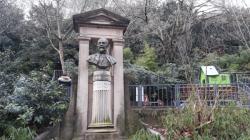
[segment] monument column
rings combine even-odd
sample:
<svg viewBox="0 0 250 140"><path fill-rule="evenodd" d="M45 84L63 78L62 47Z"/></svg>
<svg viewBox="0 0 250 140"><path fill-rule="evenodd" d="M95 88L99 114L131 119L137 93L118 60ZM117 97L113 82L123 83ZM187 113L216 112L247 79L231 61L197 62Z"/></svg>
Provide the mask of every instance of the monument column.
<svg viewBox="0 0 250 140"><path fill-rule="evenodd" d="M76 133L83 136L87 129L87 123L88 101L88 64L87 60L89 55L89 44L90 38L79 36L79 52L78 79L78 88L76 105L77 117L77 125L76 123L77 129L75 130L79 131Z"/></svg>
<svg viewBox="0 0 250 140"><path fill-rule="evenodd" d="M118 127L115 129L119 129L120 133L123 133L125 128L125 121L124 102L124 81L123 62L123 52L124 40L122 39L113 39L113 52L116 52L112 54L117 61L117 63L114 67L114 106L114 121L115 119L114 126Z"/></svg>

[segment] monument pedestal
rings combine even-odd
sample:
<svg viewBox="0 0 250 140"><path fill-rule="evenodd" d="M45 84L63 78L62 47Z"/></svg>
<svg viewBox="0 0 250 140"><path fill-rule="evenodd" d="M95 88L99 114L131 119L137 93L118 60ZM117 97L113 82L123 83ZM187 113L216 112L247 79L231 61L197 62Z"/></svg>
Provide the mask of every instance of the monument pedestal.
<svg viewBox="0 0 250 140"><path fill-rule="evenodd" d="M111 87L112 89L111 82L111 76L109 71L103 70L97 70L99 71L95 71L93 75L93 93L92 112L92 117L91 122L89 126L89 128L109 128L115 126L112 124L112 120L111 95L112 94Z"/></svg>

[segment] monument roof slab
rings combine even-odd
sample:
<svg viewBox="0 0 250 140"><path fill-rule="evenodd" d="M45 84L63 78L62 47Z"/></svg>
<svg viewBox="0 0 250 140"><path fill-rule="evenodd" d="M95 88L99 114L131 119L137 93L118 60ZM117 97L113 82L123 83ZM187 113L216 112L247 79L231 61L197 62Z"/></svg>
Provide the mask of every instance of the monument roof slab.
<svg viewBox="0 0 250 140"><path fill-rule="evenodd" d="M74 15L73 18L74 30L77 32L79 32L79 27L86 25L97 26L97 27L101 26L108 27L119 27L124 28L124 31L128 25L130 21L126 18L114 13L107 10L103 8L100 9L98 9L90 11L87 12Z"/></svg>

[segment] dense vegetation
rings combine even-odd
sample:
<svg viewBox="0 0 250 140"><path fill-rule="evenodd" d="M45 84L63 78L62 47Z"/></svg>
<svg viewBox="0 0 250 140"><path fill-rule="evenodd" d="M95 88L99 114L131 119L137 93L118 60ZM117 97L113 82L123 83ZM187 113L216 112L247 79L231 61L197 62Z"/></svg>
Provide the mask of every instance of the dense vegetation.
<svg viewBox="0 0 250 140"><path fill-rule="evenodd" d="M139 0L134 2L130 2L126 0L98 0L88 1L83 0L67 1L55 0L41 1L32 4L29 13L23 11L18 4L10 0L0 0L0 136L4 139L16 139L16 137L26 139L33 139L35 133L40 133L45 129L54 125L60 121L66 109L69 100L65 93L63 87L56 82L51 80L53 76L53 70L58 68L58 63L65 74L69 74L77 64L78 60L78 47L76 39L76 34L73 30L71 15L73 14L103 7L114 12L124 16L131 20L130 24L125 34L125 41L124 56L126 69L125 72L130 74L134 79L130 82L137 83L157 83L162 82L166 83L189 82L193 82L195 71L202 65L215 65L224 71L233 72L246 72L250 70L250 57L249 53L250 35L249 29L250 23L250 14L249 9L242 7L233 7L217 0L210 0L204 3L198 3L194 0ZM241 123L246 124L250 121L246 119L235 120L235 116L230 117L222 110L216 110L215 116L220 120L224 117L228 117L228 123L239 121ZM237 129L235 136L227 136L231 138L248 136L248 129L244 129L244 135L238 136L241 127L247 126L237 126L230 128L230 131ZM215 131L220 128L218 122L214 122L211 129L204 129L204 134L195 136L204 138L208 131ZM238 110L237 114L242 112L242 117L249 113L244 110ZM178 123L171 126L171 128L178 127L183 124ZM220 138L226 130L223 129L221 134L215 134ZM209 5L211 10L202 10ZM227 110L228 113L233 114L232 110ZM166 122L167 126L171 124ZM228 127L226 123L224 128ZM174 131L182 131L178 129Z"/></svg>
<svg viewBox="0 0 250 140"><path fill-rule="evenodd" d="M198 99L195 99L191 97L185 107L176 109L170 109L162 115L153 116L153 114L142 114L150 118L159 119L158 126L160 122L162 126L161 130L165 130L160 134L168 140L218 140L224 139L233 140L248 140L250 136L250 132L249 125L250 121L249 117L250 113L249 109L237 107L237 105L233 102L229 103L228 106L223 107L219 107L216 103L212 106L207 106L206 103ZM129 139L133 140L138 139L147 139L158 140L160 135L154 135L150 133L144 129L140 129ZM155 127L151 127L152 130Z"/></svg>
<svg viewBox="0 0 250 140"><path fill-rule="evenodd" d="M163 120L165 126L167 130L166 137L168 139L195 139L199 140L208 139L237 139L241 140L246 139L250 137L249 120L250 122L249 116L250 112L248 109L237 107L234 101L230 103L225 107L218 107L219 101L217 100L213 106L209 106L203 101L199 100L199 98L190 97L188 104L182 109L169 111Z"/></svg>
<svg viewBox="0 0 250 140"><path fill-rule="evenodd" d="M158 135L151 134L151 133L143 129L142 129L138 131L129 139L134 140L160 140L160 136Z"/></svg>

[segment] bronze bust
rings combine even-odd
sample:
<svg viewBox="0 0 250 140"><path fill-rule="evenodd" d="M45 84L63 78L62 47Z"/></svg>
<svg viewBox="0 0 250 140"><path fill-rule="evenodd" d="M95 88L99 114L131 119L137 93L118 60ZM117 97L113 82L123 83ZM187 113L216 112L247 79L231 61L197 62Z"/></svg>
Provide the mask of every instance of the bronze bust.
<svg viewBox="0 0 250 140"><path fill-rule="evenodd" d="M88 61L91 64L95 65L98 69L102 69L105 70L112 66L116 64L116 59L113 57L107 54L106 53L107 48L109 44L107 39L105 38L100 38L97 43L97 46L99 50L99 53L95 53L95 54L89 56Z"/></svg>

